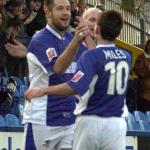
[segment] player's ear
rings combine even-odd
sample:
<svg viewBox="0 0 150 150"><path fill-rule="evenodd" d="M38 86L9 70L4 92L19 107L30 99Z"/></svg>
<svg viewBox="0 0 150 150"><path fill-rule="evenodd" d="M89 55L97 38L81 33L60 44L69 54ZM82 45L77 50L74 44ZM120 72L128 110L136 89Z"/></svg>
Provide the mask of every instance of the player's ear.
<svg viewBox="0 0 150 150"><path fill-rule="evenodd" d="M47 8L49 7L44 7L44 11L46 18L51 18L51 13L49 9Z"/></svg>

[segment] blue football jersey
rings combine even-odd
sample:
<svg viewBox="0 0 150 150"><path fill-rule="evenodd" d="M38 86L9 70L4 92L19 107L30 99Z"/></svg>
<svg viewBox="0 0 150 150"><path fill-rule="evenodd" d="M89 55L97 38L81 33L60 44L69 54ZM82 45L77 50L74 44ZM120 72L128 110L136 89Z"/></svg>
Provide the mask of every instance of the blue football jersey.
<svg viewBox="0 0 150 150"><path fill-rule="evenodd" d="M125 115L125 111L127 111L125 101L127 85L128 78L131 68L131 58L130 54L126 51L117 47L113 44L110 44L106 45L98 45L97 48L89 51L84 52L82 56L81 56L77 65L77 70L75 74L72 79L68 82L69 87L70 86L78 92L81 98L75 112L78 115L97 115L103 117L110 117L114 116L116 117L120 117Z"/></svg>
<svg viewBox="0 0 150 150"><path fill-rule="evenodd" d="M77 64L77 61L82 52L86 49L86 47L82 45L80 46L76 56L75 56L73 61L72 63L63 75L59 75L53 72L53 66L57 59L61 54L67 46L72 39L73 37L74 36L70 33L66 32L63 38L55 31L47 25L46 28L43 29L35 34L31 41L30 45L29 45L27 57L28 59L29 73L30 83L30 87L39 87L56 85L62 83L63 83L71 79L71 78L75 72ZM65 97L45 95L45 96L34 98L32 99L31 103L27 102L26 101L24 112L24 117L23 122L29 122L34 123L54 126L58 126L69 125L75 122L75 117L74 113L76 98L75 96L69 96Z"/></svg>

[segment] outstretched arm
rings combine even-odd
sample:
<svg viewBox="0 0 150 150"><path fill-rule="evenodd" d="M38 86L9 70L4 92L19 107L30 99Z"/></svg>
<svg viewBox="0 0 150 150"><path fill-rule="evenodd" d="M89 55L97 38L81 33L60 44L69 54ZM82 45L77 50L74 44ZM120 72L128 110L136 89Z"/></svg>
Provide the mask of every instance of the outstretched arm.
<svg viewBox="0 0 150 150"><path fill-rule="evenodd" d="M36 88L31 88L26 91L25 96L26 100L28 100L30 102L32 98L37 97L43 96L46 95L53 95L62 96L66 96L76 94L78 93L73 89L66 83L62 83L64 84L60 84L55 86L46 87Z"/></svg>

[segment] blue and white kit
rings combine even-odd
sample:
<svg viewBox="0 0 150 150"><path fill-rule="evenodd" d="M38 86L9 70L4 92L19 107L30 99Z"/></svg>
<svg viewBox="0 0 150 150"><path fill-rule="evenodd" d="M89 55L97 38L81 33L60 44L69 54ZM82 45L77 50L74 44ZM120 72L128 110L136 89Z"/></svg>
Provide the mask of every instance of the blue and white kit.
<svg viewBox="0 0 150 150"><path fill-rule="evenodd" d="M74 129L73 125L75 122L74 108L75 109L77 97L73 96L67 96L63 97L50 95L45 95L45 96L34 98L30 102L26 101L24 111L23 123L26 124L25 135L26 138L24 143L25 143L24 149L30 149L34 150L33 146L39 150L43 150L43 145L47 145L44 141L49 141L47 149L50 150L56 147L67 147L66 144L68 141L68 148L70 148L72 144L73 133ZM67 81L71 79L71 78L75 72L78 58L83 52L87 48L83 45L80 46L75 57L73 61L69 67L64 74L60 75L56 74L53 70L53 66L58 58L65 49L74 36L70 33L66 32L63 38L54 30L48 25L45 28L35 34L30 43L27 56L29 69L30 88L48 86L56 85ZM33 139L33 142L26 142L30 140ZM70 128L66 127L70 125ZM40 142L43 141L43 143ZM33 145L30 144L33 143Z"/></svg>
<svg viewBox="0 0 150 150"><path fill-rule="evenodd" d="M90 149L95 150L99 149L110 150L124 150L125 148L126 128L126 124L125 117L128 113L126 105L126 93L127 83L129 75L131 68L131 57L128 52L117 47L113 44L109 44L105 45L98 45L96 49L84 52L80 58L77 66L77 70L73 78L67 83L70 87L77 91L80 96L80 100L74 113L77 115L77 122L76 120L77 127L75 131L73 146L73 150L85 150Z"/></svg>

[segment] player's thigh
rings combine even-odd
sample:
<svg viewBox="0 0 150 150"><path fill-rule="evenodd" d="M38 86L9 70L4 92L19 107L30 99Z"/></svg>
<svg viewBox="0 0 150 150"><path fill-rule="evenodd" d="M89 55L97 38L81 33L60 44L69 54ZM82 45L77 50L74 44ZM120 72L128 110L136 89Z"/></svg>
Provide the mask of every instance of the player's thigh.
<svg viewBox="0 0 150 150"><path fill-rule="evenodd" d="M48 126L42 125L35 125L34 123L33 128L34 131L35 129L35 132L33 132L35 140L35 145L39 148L36 150L57 150L56 148L58 144L59 142L60 144L60 142L63 137L64 131L64 127L59 126L55 127Z"/></svg>
<svg viewBox="0 0 150 150"><path fill-rule="evenodd" d="M99 150L97 144L97 123L94 121L90 121L89 119L85 119L83 118L79 120L77 120L77 128L76 126L73 142L73 150Z"/></svg>
<svg viewBox="0 0 150 150"><path fill-rule="evenodd" d="M126 121L122 118L116 118L113 120L109 120L106 122L105 129L103 132L103 140L104 142L102 144L103 150L125 150L126 142L126 132L127 128Z"/></svg>
<svg viewBox="0 0 150 150"><path fill-rule="evenodd" d="M25 134L26 136L24 144L25 145L23 150L31 150L29 149L36 150L56 150L55 148L58 143L59 143L63 136L63 128L61 127L51 127L43 125L31 124L26 124L27 128L26 133L28 134Z"/></svg>
<svg viewBox="0 0 150 150"><path fill-rule="evenodd" d="M57 145L56 150L72 150L73 143L73 139L75 127L75 125L72 125L64 127L64 133L63 137Z"/></svg>
<svg viewBox="0 0 150 150"><path fill-rule="evenodd" d="M126 123L124 119L120 118L113 117L109 118L104 118L93 116L87 117L79 117L77 120L77 127L75 130L74 138L73 143L73 150L97 150L101 149L106 150L123 150L125 149L126 133Z"/></svg>

